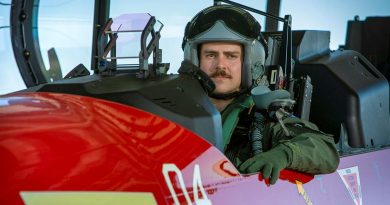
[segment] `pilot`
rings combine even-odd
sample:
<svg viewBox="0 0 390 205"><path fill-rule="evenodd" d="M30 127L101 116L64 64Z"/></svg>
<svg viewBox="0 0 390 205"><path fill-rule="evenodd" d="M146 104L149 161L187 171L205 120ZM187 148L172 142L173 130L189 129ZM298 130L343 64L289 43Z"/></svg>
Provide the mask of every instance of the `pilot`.
<svg viewBox="0 0 390 205"><path fill-rule="evenodd" d="M281 121L273 120L267 120L261 131L261 152L254 152L250 136L251 128L254 119L252 114L254 102L250 92L252 88L261 84L267 85L264 81L264 65L267 53L267 45L260 32L261 26L251 14L244 10L230 5L215 5L201 11L187 24L183 40L184 60L179 72L184 72L183 64L189 63L198 69L203 75L207 74L208 78L214 83L215 89L208 89L210 98L212 102L220 112L222 119L224 153L238 169L242 173L261 172L263 178L268 179L271 184L275 183L279 177L281 170L286 168L312 174L321 174L332 173L337 169L339 162L339 156L332 136L326 134L318 130L317 126L311 123L289 115L284 116Z"/></svg>

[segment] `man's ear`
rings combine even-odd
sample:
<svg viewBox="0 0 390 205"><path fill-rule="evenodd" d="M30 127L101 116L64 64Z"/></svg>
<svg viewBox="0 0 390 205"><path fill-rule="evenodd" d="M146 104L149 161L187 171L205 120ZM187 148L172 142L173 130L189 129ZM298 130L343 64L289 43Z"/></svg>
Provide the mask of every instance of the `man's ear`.
<svg viewBox="0 0 390 205"><path fill-rule="evenodd" d="M207 93L207 94L212 93L215 89L216 86L209 76L197 66L194 65L194 64L187 60L183 60L185 61L182 61L181 66L178 71L179 74L185 74L197 79L201 84L203 88Z"/></svg>

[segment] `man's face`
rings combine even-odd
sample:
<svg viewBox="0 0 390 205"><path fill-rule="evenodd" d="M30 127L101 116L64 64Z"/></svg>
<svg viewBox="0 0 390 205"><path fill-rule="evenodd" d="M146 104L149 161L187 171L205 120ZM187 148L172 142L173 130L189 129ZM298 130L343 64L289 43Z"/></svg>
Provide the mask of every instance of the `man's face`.
<svg viewBox="0 0 390 205"><path fill-rule="evenodd" d="M216 86L214 93L223 94L234 92L240 90L241 79L242 53L242 47L239 43L225 42L213 42L202 44L200 54L200 67L212 80Z"/></svg>

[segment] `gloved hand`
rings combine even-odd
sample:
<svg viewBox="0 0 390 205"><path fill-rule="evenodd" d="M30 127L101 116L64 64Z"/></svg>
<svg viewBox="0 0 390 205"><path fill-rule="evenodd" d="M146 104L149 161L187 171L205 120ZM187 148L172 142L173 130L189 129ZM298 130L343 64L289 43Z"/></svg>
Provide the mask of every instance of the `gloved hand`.
<svg viewBox="0 0 390 205"><path fill-rule="evenodd" d="M262 174L264 179L270 178L270 183L275 184L280 175L280 171L288 166L290 163L292 152L287 146L283 145L279 145L266 152L260 153L249 159L240 165L239 168L240 171L246 173L251 173L260 171Z"/></svg>

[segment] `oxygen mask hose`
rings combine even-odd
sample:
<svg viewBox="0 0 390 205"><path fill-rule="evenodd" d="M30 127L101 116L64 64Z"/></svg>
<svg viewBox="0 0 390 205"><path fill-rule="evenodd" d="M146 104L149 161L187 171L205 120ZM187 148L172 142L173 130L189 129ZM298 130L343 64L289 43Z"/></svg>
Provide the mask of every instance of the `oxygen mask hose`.
<svg viewBox="0 0 390 205"><path fill-rule="evenodd" d="M258 154L262 152L262 138L263 138L262 134L265 127L265 123L266 119L265 118L261 113L257 112L256 111L253 117L254 117L254 119L251 125L251 130L250 139L252 147L252 154L254 155Z"/></svg>
<svg viewBox="0 0 390 205"><path fill-rule="evenodd" d="M260 113L266 113L266 117L276 120L280 123L286 136L290 136L290 134L283 122L283 118L287 117L291 115L288 111L292 110L295 101L290 98L290 93L285 90L276 90L272 91L266 86L261 85L256 87L251 90L251 94L255 103L255 108L261 112L256 112L254 117L253 130L251 134L252 147L254 153L258 153L258 141L260 136L260 142L262 137L261 133L264 128L265 121L265 117ZM261 115L262 119L259 117ZM257 133L260 131L260 134Z"/></svg>

